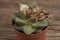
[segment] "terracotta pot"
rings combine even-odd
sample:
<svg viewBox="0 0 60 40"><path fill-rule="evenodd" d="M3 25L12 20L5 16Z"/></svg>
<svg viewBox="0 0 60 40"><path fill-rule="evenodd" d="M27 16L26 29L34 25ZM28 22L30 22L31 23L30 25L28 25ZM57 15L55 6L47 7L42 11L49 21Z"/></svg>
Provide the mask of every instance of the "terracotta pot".
<svg viewBox="0 0 60 40"><path fill-rule="evenodd" d="M44 28L42 32L37 33L28 35L23 33L23 32L20 31L15 29L13 30L16 32L18 39L19 40L45 40L46 34L48 27ZM15 20L12 20L12 24L13 26L15 22L13 21Z"/></svg>
<svg viewBox="0 0 60 40"><path fill-rule="evenodd" d="M34 34L27 35L27 34L22 33L15 29L16 35L17 33L18 40L45 40L47 29L46 27L42 32Z"/></svg>

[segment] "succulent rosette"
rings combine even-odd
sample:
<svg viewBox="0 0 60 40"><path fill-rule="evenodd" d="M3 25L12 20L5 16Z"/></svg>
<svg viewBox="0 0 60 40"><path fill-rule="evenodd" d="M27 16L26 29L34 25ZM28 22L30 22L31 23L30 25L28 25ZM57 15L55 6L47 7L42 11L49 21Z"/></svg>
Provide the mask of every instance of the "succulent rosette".
<svg viewBox="0 0 60 40"><path fill-rule="evenodd" d="M14 14L14 17L12 17L14 21L14 25L16 29L17 29L24 32L26 34L31 34L35 32L35 33L40 32L46 27L49 25L49 18L48 17L49 13L41 8L41 7L36 4L29 5L25 4L21 4L20 7L20 11L19 12Z"/></svg>

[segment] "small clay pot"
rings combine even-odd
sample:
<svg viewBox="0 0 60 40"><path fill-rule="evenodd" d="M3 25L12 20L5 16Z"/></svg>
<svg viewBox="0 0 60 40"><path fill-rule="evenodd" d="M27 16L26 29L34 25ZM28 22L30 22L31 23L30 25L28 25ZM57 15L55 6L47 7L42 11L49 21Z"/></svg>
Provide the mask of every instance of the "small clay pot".
<svg viewBox="0 0 60 40"><path fill-rule="evenodd" d="M42 32L30 34L28 35L26 34L22 31L15 29L13 30L16 32L18 39L19 40L45 40L46 34L48 27L47 27L45 28L44 28ZM12 24L13 26L15 22L13 21L15 20L12 20Z"/></svg>
<svg viewBox="0 0 60 40"><path fill-rule="evenodd" d="M16 35L17 33L18 40L45 40L47 29L46 27L42 32L33 34L28 35L23 33L24 32L21 32L15 29Z"/></svg>

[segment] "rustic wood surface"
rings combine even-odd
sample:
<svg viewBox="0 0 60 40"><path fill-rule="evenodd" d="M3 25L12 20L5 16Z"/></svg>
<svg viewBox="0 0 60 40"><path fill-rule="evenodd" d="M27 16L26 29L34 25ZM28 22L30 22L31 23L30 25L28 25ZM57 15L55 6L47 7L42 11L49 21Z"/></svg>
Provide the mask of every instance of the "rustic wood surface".
<svg viewBox="0 0 60 40"><path fill-rule="evenodd" d="M0 0L0 40L17 40L17 37L14 31L13 32L14 29L12 25L11 24L11 20L9 16L13 13L17 12L18 10L18 1L20 0ZM51 12L51 16L53 21L51 25L50 25L48 29L48 33L46 34L47 36L46 35L46 40L60 40L60 0L37 0L37 4L38 3L47 10L49 11L50 14Z"/></svg>

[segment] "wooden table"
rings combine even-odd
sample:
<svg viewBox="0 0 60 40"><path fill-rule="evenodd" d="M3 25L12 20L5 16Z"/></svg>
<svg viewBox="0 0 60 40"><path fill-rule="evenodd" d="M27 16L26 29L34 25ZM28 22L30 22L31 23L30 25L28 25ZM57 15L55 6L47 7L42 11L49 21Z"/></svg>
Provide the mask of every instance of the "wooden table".
<svg viewBox="0 0 60 40"><path fill-rule="evenodd" d="M18 0L0 0L0 40L17 40L17 38L12 25L11 24L11 20L9 16L13 13L17 12L18 10ZM51 25L49 27L47 35L46 33L47 37L46 35L46 40L60 40L60 0L38 0L37 2L43 7L50 12L48 13L51 13L51 16L53 21Z"/></svg>

